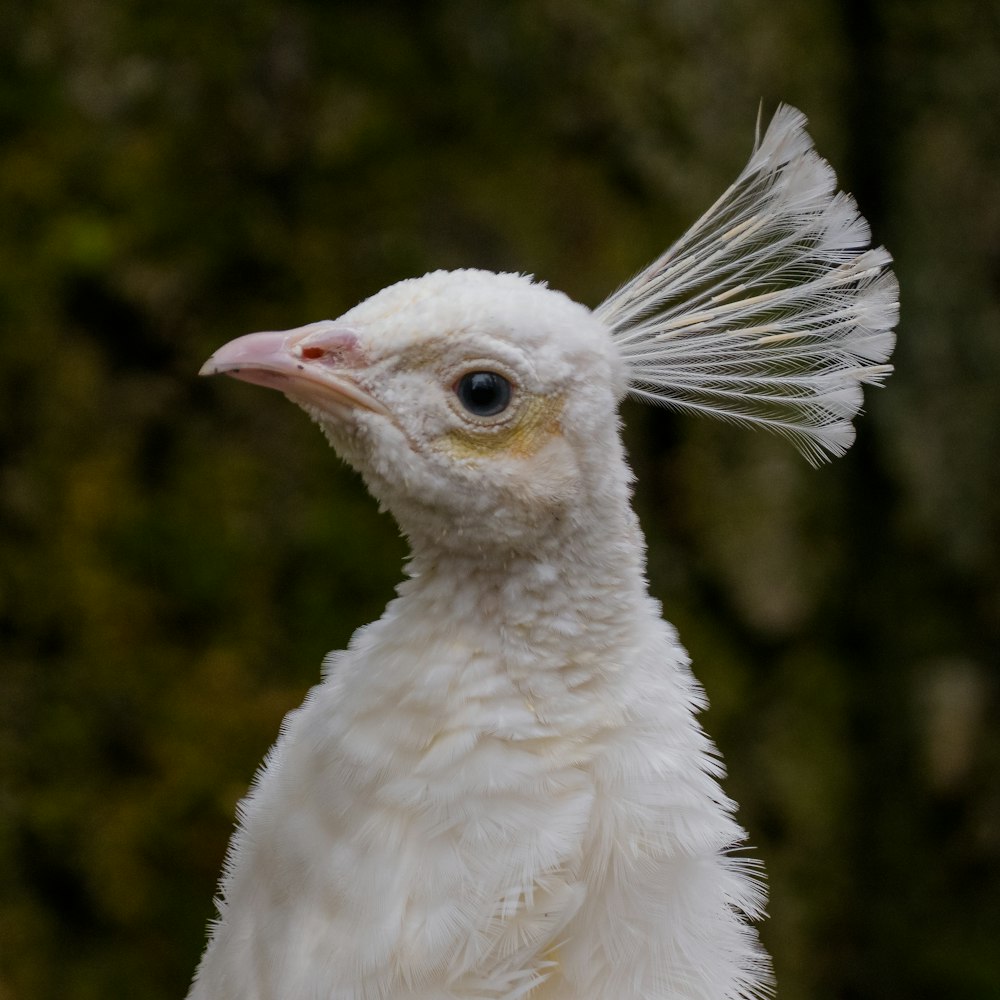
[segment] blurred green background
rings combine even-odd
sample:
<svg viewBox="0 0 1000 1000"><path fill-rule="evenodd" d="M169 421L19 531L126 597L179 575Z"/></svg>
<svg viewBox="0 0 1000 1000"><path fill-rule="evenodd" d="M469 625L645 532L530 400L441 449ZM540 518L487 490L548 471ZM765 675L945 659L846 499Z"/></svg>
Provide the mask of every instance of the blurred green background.
<svg viewBox="0 0 1000 1000"><path fill-rule="evenodd" d="M240 333L332 317L390 282L438 267L528 270L591 306L663 248L723 190L749 155L758 103L792 102L807 112L817 142L897 260L903 310L895 376L869 402L848 457L816 472L780 441L628 404L625 411L654 590L679 628L713 703L705 724L728 757L730 790L771 877L771 918L763 928L785 1000L1000 997L1000 462L1000 7L975 0L547 0L410 2L6 0L0 17L0 1000L182 997L197 960L234 809L283 716L318 678L321 656L379 613L400 575L403 543L304 415L271 392L194 375L213 348Z"/></svg>

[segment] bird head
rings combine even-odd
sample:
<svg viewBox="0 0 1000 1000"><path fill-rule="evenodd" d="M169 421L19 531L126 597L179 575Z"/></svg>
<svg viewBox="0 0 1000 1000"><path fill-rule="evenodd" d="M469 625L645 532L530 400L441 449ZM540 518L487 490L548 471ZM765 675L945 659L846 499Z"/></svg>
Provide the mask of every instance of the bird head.
<svg viewBox="0 0 1000 1000"><path fill-rule="evenodd" d="M433 273L388 287L334 321L240 338L219 349L202 369L277 388L315 417L341 456L358 469L377 498L392 510L405 532L449 545L524 549L587 525L602 525L627 492L629 474L621 453L615 407L625 393L672 408L765 429L790 439L814 465L845 452L854 438L853 419L862 407L862 385L878 386L890 372L899 291L886 249L871 246L871 232L852 197L837 191L835 172L814 150L801 112L782 105L736 181L675 244L592 311L526 277L473 270Z"/></svg>
<svg viewBox="0 0 1000 1000"><path fill-rule="evenodd" d="M583 306L523 275L466 270L433 273L390 286L337 318L287 331L250 334L226 344L205 363L202 374L221 374L278 389L317 420L337 452L360 473L377 499L391 510L405 532L445 544L523 548L535 545L595 494L606 493L609 474L627 479L624 463L614 460L618 450L617 402L624 391L624 373L606 326Z"/></svg>

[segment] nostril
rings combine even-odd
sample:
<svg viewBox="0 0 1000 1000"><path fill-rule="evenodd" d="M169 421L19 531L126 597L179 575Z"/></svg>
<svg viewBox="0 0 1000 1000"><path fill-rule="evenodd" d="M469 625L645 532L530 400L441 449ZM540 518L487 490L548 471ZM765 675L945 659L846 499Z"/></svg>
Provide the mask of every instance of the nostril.
<svg viewBox="0 0 1000 1000"><path fill-rule="evenodd" d="M312 362L331 367L359 367L362 359L358 346L358 337L351 331L330 327L329 322L321 322L290 332L296 336L289 344L298 359L303 362Z"/></svg>

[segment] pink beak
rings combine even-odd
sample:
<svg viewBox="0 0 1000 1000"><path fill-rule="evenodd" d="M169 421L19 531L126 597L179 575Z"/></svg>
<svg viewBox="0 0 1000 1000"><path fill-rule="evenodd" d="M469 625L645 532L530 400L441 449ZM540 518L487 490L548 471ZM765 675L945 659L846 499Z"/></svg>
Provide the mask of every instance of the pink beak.
<svg viewBox="0 0 1000 1000"><path fill-rule="evenodd" d="M287 331L252 333L226 343L207 360L200 370L201 375L225 374L247 382L277 389L297 401L328 408L332 405L354 409L364 409L387 416L389 412L380 402L359 386L353 376L366 365L356 334L327 320Z"/></svg>

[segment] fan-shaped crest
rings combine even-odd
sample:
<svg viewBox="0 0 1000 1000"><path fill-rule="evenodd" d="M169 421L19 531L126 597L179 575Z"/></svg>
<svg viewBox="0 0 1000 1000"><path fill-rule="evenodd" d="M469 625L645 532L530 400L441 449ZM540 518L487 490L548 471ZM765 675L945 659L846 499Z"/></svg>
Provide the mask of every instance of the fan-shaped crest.
<svg viewBox="0 0 1000 1000"><path fill-rule="evenodd" d="M739 178L677 243L599 306L595 313L609 326L629 371L629 391L641 399L767 428L789 437L814 465L844 452L854 439L851 421L862 405L862 383L879 384L889 372L898 312L898 289L885 248L870 248L870 230L851 196L837 190L833 168L817 154L805 129L806 117L793 108L779 107Z"/></svg>

